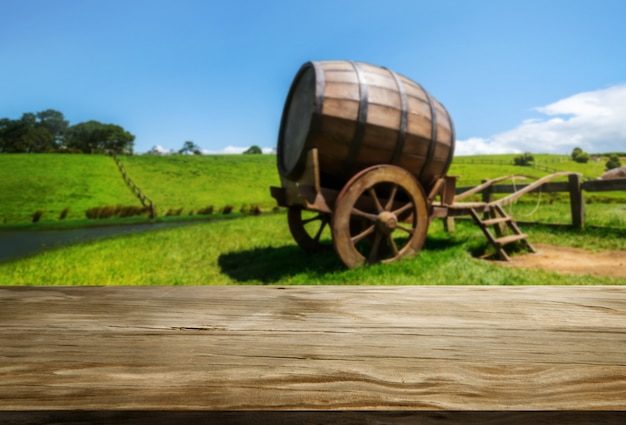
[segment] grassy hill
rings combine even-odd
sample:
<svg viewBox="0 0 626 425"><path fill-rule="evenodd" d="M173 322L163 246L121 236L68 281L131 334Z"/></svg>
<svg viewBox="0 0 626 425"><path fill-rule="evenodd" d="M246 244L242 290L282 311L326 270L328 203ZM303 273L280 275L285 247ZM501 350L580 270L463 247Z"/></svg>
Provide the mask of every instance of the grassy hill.
<svg viewBox="0 0 626 425"><path fill-rule="evenodd" d="M66 221L84 220L86 209L109 205L140 206L139 202L125 184L112 158L103 155L17 154L1 154L0 159L0 224L29 223L37 210L46 211L40 221L45 223L56 222L64 209L69 208ZM238 155L188 156L174 155L170 156L125 156L120 159L131 178L156 205L158 214L163 216L169 210L180 210L184 216L210 206L217 210L230 204L237 211L244 205L258 205L265 211L276 205L269 193L269 186L280 185L274 155ZM511 175L524 175L531 181L547 174L552 170L581 172L586 178L597 177L603 173L605 160L586 164L579 164L564 156L548 155L534 155L539 168L512 166L513 154L455 158L448 174L459 176L458 186L478 185L482 179Z"/></svg>
<svg viewBox="0 0 626 425"><path fill-rule="evenodd" d="M66 220L84 220L86 209L108 205L141 206L140 202L127 187L112 158L104 155L16 154L2 154L0 158L0 222L9 224L30 222L34 213L39 210L46 211L40 222L58 221L61 213L65 208L69 208ZM183 215L212 205L216 210L230 204L238 211L242 205L258 205L265 209L271 209L275 204L269 193L269 185L280 185L273 155L217 155L213 156L129 156L120 158L130 177L156 205L159 214L163 215L170 209L183 209Z"/></svg>
<svg viewBox="0 0 626 425"><path fill-rule="evenodd" d="M102 205L137 205L138 201L126 186L113 160L109 157L102 155L21 154L0 154L0 222L13 223L29 222L36 210L46 211L41 220L46 221L56 220L64 209L70 207L66 220L84 219L86 209Z"/></svg>
<svg viewBox="0 0 626 425"><path fill-rule="evenodd" d="M269 185L280 185L275 163L276 159L275 155L216 155L210 156L177 155L173 156L137 156L119 157L132 179L156 205L160 214L164 214L169 209L183 208L184 213L213 205L216 210L227 205L240 209L242 205L258 205L265 209L270 209L276 204L269 192Z"/></svg>

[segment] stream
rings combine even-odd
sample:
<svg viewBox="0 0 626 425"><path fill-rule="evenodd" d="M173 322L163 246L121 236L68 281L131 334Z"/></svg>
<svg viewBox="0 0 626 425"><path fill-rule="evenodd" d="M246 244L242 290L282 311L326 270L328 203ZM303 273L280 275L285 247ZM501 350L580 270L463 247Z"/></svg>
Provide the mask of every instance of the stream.
<svg viewBox="0 0 626 425"><path fill-rule="evenodd" d="M122 235L194 224L199 222L173 222L171 223L150 223L81 228L45 230L0 230L0 263L34 255L50 249Z"/></svg>

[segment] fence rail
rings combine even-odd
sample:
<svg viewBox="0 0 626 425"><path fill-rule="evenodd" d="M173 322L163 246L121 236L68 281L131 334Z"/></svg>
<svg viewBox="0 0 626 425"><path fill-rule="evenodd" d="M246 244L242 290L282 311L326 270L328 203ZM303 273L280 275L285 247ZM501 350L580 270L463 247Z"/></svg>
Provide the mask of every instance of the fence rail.
<svg viewBox="0 0 626 425"><path fill-rule="evenodd" d="M472 158L463 159L455 158L454 160L454 164L465 165L496 165L517 166L513 160L484 159ZM565 171L544 165L545 164L551 164L569 162L571 158L567 157L562 157L553 159L538 161L533 161L526 166L541 171L551 173L555 173Z"/></svg>
<svg viewBox="0 0 626 425"><path fill-rule="evenodd" d="M572 218L572 225L576 228L583 228L585 223L585 213L584 192L626 191L626 179L598 180L589 180L583 182L581 174L575 173L569 174L567 182L547 182L528 193L534 193L538 192L545 193L569 193ZM528 184L499 184L486 187L475 194L481 194L483 202L492 202L494 194L511 194L521 190L530 185ZM468 187L457 187L455 193L460 194L469 191L475 187L470 186Z"/></svg>
<svg viewBox="0 0 626 425"><path fill-rule="evenodd" d="M126 184L140 201L144 207L149 208L150 212L150 218L154 218L156 215L156 208L154 202L147 197L143 192L132 180L128 175L122 163L119 159L116 154L111 154L111 156L115 162Z"/></svg>

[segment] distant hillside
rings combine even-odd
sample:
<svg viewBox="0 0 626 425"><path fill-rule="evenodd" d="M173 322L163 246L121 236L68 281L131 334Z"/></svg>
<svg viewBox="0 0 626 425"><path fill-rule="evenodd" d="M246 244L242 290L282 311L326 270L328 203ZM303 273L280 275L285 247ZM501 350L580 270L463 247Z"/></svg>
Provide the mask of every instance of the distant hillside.
<svg viewBox="0 0 626 425"><path fill-rule="evenodd" d="M216 209L230 204L239 210L243 204L256 204L270 210L276 203L270 195L269 186L280 185L275 155L169 155L167 156L122 156L120 160L133 180L156 205L161 215L170 209L184 208L184 213L213 205Z"/></svg>
<svg viewBox="0 0 626 425"><path fill-rule="evenodd" d="M63 210L70 207L66 220L85 220L85 211L90 208L109 205L140 206L140 203L125 184L112 158L104 155L22 154L0 154L0 223L26 223L31 221L33 213L38 210L46 210L41 222L56 221ZM121 156L120 160L131 178L156 205L159 214L165 214L168 209L183 209L183 214L209 206L218 209L230 204L238 211L243 204L255 204L270 210L275 204L269 193L269 185L280 185L275 165L276 157L272 155L243 155L187 156L175 155L171 156Z"/></svg>
<svg viewBox="0 0 626 425"><path fill-rule="evenodd" d="M63 210L69 207L67 220L85 220L85 211L90 208L109 205L140 206L139 202L125 184L112 158L101 155L22 154L0 154L0 223L29 223L35 210L45 210L42 221L56 221ZM275 155L174 155L170 156L121 156L120 160L131 178L156 205L158 214L163 215L170 209L175 210L182 209L183 215L211 205L216 210L230 204L238 211L244 205L258 205L265 210L271 209L276 203L269 193L269 186L280 185ZM549 155L535 155L537 168L510 165L514 155L483 156L455 158L448 174L459 176L458 186L478 185L482 179L517 174L525 175L531 180L550 174L551 170L581 172L585 178L597 178L604 172L604 160L581 165L563 156Z"/></svg>
<svg viewBox="0 0 626 425"><path fill-rule="evenodd" d="M66 220L85 219L85 209L102 205L137 205L138 201L126 186L113 160L109 157L102 155L27 154L0 154L0 223L30 222L33 214L36 210L46 210L41 221L56 220L64 209L70 207Z"/></svg>

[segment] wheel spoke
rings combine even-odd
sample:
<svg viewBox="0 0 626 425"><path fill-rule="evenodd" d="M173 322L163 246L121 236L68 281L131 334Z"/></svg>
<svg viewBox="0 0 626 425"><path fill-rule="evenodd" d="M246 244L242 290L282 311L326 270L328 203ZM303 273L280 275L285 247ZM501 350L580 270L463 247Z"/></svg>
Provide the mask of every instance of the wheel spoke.
<svg viewBox="0 0 626 425"><path fill-rule="evenodd" d="M404 231L412 235L414 234L415 229L404 226L405 225L398 224L396 228Z"/></svg>
<svg viewBox="0 0 626 425"><path fill-rule="evenodd" d="M386 263L395 261L403 257L414 255L421 250L425 240L428 227L429 203L419 182L409 171L397 166L382 164L366 168L355 175L345 184L336 197L331 218L332 241L336 252L346 266L352 268L367 264Z"/></svg>
<svg viewBox="0 0 626 425"><path fill-rule="evenodd" d="M394 258L398 256L399 255L399 251L395 241L390 234L389 236L388 234L388 239L389 241L393 252L393 256Z"/></svg>
<svg viewBox="0 0 626 425"><path fill-rule="evenodd" d="M374 188L375 187L370 187L368 190L368 192L374 201L377 209L378 213L382 212L384 210L382 206Z"/></svg>
<svg viewBox="0 0 626 425"><path fill-rule="evenodd" d="M397 184L394 184L389 198L386 205L385 206L385 211L391 211L392 206L395 199L395 196L397 192L398 186Z"/></svg>
<svg viewBox="0 0 626 425"><path fill-rule="evenodd" d="M410 202L406 204L393 212L396 216L398 216L410 209L413 208L413 203Z"/></svg>
<svg viewBox="0 0 626 425"><path fill-rule="evenodd" d="M362 239L370 234L375 230L375 226L373 225L371 226L370 226L365 230L358 234L352 237L351 238L352 243L355 244L362 240Z"/></svg>
<svg viewBox="0 0 626 425"><path fill-rule="evenodd" d="M351 214L355 216L361 217L369 220L370 221L374 222L377 220L377 216L378 215L374 214L367 213L355 207L352 208Z"/></svg>
<svg viewBox="0 0 626 425"><path fill-rule="evenodd" d="M319 242L321 235L328 222L327 220L322 219L321 222L321 224L316 234L313 238L316 242Z"/></svg>
<svg viewBox="0 0 626 425"><path fill-rule="evenodd" d="M382 232L378 231L380 232L376 232L374 240L372 244L372 247L369 255L368 260L371 263L376 263L379 258L379 252L380 244L382 240Z"/></svg>
<svg viewBox="0 0 626 425"><path fill-rule="evenodd" d="M319 214L315 216L305 220L302 220L302 224L305 225L314 221L320 220L323 222L325 221L323 216L321 215L323 214Z"/></svg>

